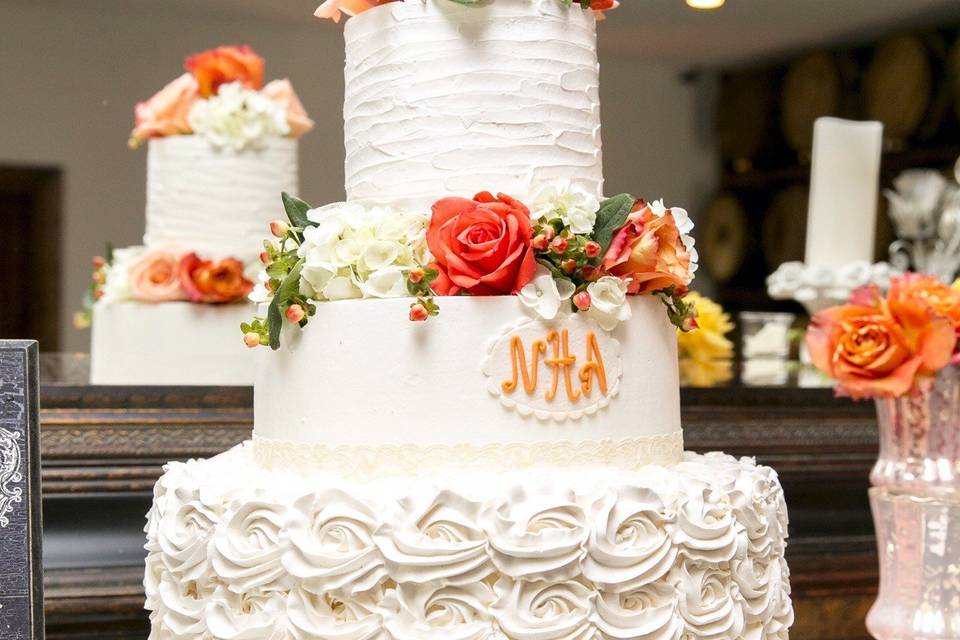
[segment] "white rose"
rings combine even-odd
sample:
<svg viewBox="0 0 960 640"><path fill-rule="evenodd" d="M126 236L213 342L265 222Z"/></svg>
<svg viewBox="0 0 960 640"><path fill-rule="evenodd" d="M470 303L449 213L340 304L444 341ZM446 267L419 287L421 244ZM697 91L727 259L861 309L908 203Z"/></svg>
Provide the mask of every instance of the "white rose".
<svg viewBox="0 0 960 640"><path fill-rule="evenodd" d="M678 510L677 525L674 535L674 542L681 547L682 553L691 560L701 561L715 565L732 559L737 550L738 536L738 526L727 496L724 492L710 487L693 486L690 494Z"/></svg>
<svg viewBox="0 0 960 640"><path fill-rule="evenodd" d="M579 185L573 184L568 180L555 180L545 183L535 190L531 197L532 218L547 220L558 217L574 234L588 234L593 231L600 202L596 196Z"/></svg>
<svg viewBox="0 0 960 640"><path fill-rule="evenodd" d="M379 586L369 591L345 597L328 592L316 593L298 587L290 591L286 601L287 613L296 638L322 638L326 640L388 640L379 611L380 602L383 597L383 588Z"/></svg>
<svg viewBox="0 0 960 640"><path fill-rule="evenodd" d="M587 312L587 316L593 319L605 330L613 330L619 323L630 319L632 314L627 295L627 282L612 276L604 276L587 286L587 291L591 298L591 305Z"/></svg>
<svg viewBox="0 0 960 640"><path fill-rule="evenodd" d="M683 631L684 626L677 609L678 601L678 592L674 586L665 582L658 582L620 593L601 592L595 602L596 611L591 618L602 633L604 640L679 640Z"/></svg>
<svg viewBox="0 0 960 640"><path fill-rule="evenodd" d="M571 298L576 289L575 285L570 280L564 279L555 279L551 271L541 265L537 265L536 271L532 280L521 289L518 294L521 302L528 308L533 309L542 319L551 320L556 316L560 309L561 303Z"/></svg>
<svg viewBox="0 0 960 640"><path fill-rule="evenodd" d="M583 575L602 589L618 592L635 589L658 580L668 573L675 563L677 551L670 534L676 516L675 507L664 503L657 493L647 488L634 486L622 486L610 490L595 502L591 510L593 527L587 548L587 556L583 563Z"/></svg>
<svg viewBox="0 0 960 640"><path fill-rule="evenodd" d="M406 270L398 266L390 266L370 273L365 281L360 283L360 287L366 297L385 298L409 296L406 279Z"/></svg>
<svg viewBox="0 0 960 640"><path fill-rule="evenodd" d="M217 501L206 505L201 498L202 491L181 487L174 492L177 507L166 512L159 525L157 540L164 561L169 570L183 580L195 580L207 573L209 560L207 554L208 542L222 514L222 505Z"/></svg>
<svg viewBox="0 0 960 640"><path fill-rule="evenodd" d="M371 508L339 490L331 489L318 494L311 494L298 499L290 509L286 526L290 543L282 558L283 567L292 575L304 581L306 587L316 592L343 591L350 594L371 589L385 576L385 569L372 537L377 525L377 519Z"/></svg>
<svg viewBox="0 0 960 640"><path fill-rule="evenodd" d="M393 595L389 613L385 614L385 626L394 640L489 640L494 632L494 624L489 611L495 600L493 589L486 581L476 581L459 587L436 582L424 584L400 584Z"/></svg>
<svg viewBox="0 0 960 640"><path fill-rule="evenodd" d="M684 564L678 572L679 581L677 586L680 594L678 609L691 637L704 640L728 640L741 637L745 627L744 613L738 589L727 570L707 565Z"/></svg>
<svg viewBox="0 0 960 640"><path fill-rule="evenodd" d="M442 491L432 498L416 504L411 498L399 502L401 515L390 520L396 524L383 524L374 534L374 539L382 554L390 577L399 583L413 582L420 583L441 579L448 584L465 584L482 579L491 572L486 536L477 523L481 505L450 491Z"/></svg>
<svg viewBox="0 0 960 640"><path fill-rule="evenodd" d="M212 636L218 640L289 640L285 610L285 599L281 592L235 593L221 587L207 601L205 611L207 628Z"/></svg>
<svg viewBox="0 0 960 640"><path fill-rule="evenodd" d="M492 612L500 627L511 640L586 640L594 638L596 630L590 619L594 594L593 589L578 580L557 582L543 581L515 581L505 576L499 579L494 586L498 598L492 607Z"/></svg>
<svg viewBox="0 0 960 640"><path fill-rule="evenodd" d="M517 486L510 494L484 511L483 520L488 535L492 561L500 572L515 579L555 580L571 578L580 574L580 562L585 552L585 544L589 533L585 511L577 503L573 491L562 492L549 489L531 492Z"/></svg>
<svg viewBox="0 0 960 640"><path fill-rule="evenodd" d="M276 586L276 582L282 582L286 575L280 561L284 549L281 543L281 533L284 527L284 507L262 499L252 498L245 502L239 503L224 516L214 531L210 547L211 564L217 576L235 593L247 593L256 588L267 586Z"/></svg>

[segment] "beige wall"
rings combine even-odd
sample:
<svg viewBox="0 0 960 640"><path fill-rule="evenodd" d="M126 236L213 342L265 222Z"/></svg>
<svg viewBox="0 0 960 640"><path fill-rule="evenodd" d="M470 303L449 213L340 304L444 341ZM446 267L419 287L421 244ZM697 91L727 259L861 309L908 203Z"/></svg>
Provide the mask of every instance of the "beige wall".
<svg viewBox="0 0 960 640"><path fill-rule="evenodd" d="M63 290L62 307L63 343L66 350L86 351L89 337L70 328L70 318L87 283L90 256L101 252L107 239L119 246L139 243L143 228L145 152L126 149L134 102L147 97L176 75L184 54L224 43L249 43L268 60L267 78L290 76L318 127L301 143L301 195L316 203L342 198L342 40L340 27L312 22L307 15L301 23L257 20L219 15L199 19L164 14L164 2L151 3L152 10L121 11L123 5L111 3L107 13L99 2L0 2L0 163L61 166L65 177L62 263ZM703 206L717 179L709 119L713 89L710 78L684 85L675 69L641 63L637 52L601 48L605 171L608 194L626 190L684 205L694 213Z"/></svg>

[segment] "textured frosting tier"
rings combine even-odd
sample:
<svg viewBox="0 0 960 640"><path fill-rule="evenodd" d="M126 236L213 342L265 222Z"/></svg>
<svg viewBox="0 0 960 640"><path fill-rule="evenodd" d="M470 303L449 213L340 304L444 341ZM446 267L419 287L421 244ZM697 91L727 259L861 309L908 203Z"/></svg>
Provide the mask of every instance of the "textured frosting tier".
<svg viewBox="0 0 960 640"><path fill-rule="evenodd" d="M253 355L239 339L239 324L252 318L257 309L251 304L210 305L181 302L155 303L118 302L94 305L91 344L91 383L110 385L250 385L253 381Z"/></svg>
<svg viewBox="0 0 960 640"><path fill-rule="evenodd" d="M281 191L297 193L298 184L297 141L285 138L268 138L261 150L250 149L238 152L228 148L216 149L204 136L193 135L150 139L147 168L147 192L145 245L149 247L170 244L211 257L236 257L246 262L253 260L262 249L262 241L268 234L267 226L271 220L282 216Z"/></svg>
<svg viewBox="0 0 960 640"><path fill-rule="evenodd" d="M421 324L408 321L409 299L355 300L320 303L307 331L288 325L283 332L280 351L256 350L255 433L264 438L337 447L341 445L473 445L550 442L615 441L680 432L678 373L675 331L658 299L639 295L630 301L633 316L608 335L581 314L568 314L550 322L526 317L523 306L515 296L439 298L441 315ZM570 388L547 363L556 356L551 345L540 356L536 387L529 395L522 384L510 394L503 391L503 383L511 379L511 336L517 336L526 355L526 371L533 369L531 356L536 340L567 329L569 354L577 358L570 368ZM604 362L606 392L595 388L571 401L567 388L582 389L589 354L585 340L592 332ZM550 402L543 399L553 385L558 394ZM585 378L600 387L595 376Z"/></svg>
<svg viewBox="0 0 960 640"><path fill-rule="evenodd" d="M471 7L441 0L412 0L392 3L364 12L346 23L345 118L345 185L348 198L427 206L443 195L471 195L482 190L502 191L520 198L528 194L531 181L558 177L571 179L600 195L602 184L598 67L594 16L576 6L569 8L554 0L500 0Z"/></svg>
<svg viewBox="0 0 960 640"><path fill-rule="evenodd" d="M240 446L211 460L171 463L157 485L147 527L146 593L153 638L336 638L340 640L439 640L786 639L793 618L788 569L784 561L787 513L776 474L768 468L720 454L694 455L671 467L650 466L636 472L595 469L544 469L536 473L474 473L396 478L374 483L352 483L332 474L307 476L257 469L248 446Z"/></svg>

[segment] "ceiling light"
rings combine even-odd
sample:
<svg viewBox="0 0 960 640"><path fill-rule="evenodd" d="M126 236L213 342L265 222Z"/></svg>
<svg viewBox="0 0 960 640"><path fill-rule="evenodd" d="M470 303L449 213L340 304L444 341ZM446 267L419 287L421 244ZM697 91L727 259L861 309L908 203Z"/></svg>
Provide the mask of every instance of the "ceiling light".
<svg viewBox="0 0 960 640"><path fill-rule="evenodd" d="M695 9L710 10L719 8L723 6L726 0L686 0L686 4L690 7Z"/></svg>

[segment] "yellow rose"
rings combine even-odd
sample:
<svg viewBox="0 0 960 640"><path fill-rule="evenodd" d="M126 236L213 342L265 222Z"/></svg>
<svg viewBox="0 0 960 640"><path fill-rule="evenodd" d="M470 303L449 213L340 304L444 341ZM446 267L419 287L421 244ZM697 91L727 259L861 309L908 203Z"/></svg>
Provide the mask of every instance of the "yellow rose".
<svg viewBox="0 0 960 640"><path fill-rule="evenodd" d="M734 354L734 343L725 336L735 328L730 317L719 304L695 292L690 292L684 299L696 307L696 317L698 328L687 332L677 331L681 379L683 383L692 386L714 386L732 379L732 361Z"/></svg>

